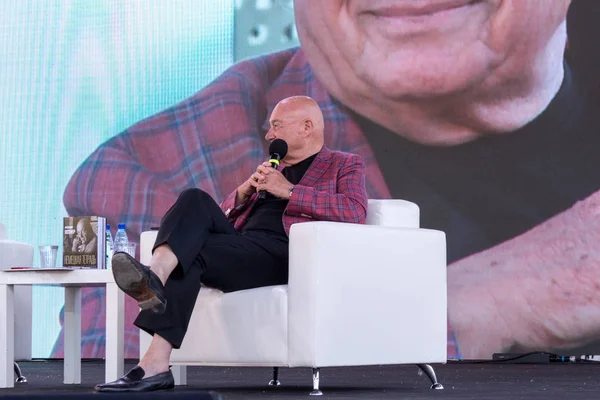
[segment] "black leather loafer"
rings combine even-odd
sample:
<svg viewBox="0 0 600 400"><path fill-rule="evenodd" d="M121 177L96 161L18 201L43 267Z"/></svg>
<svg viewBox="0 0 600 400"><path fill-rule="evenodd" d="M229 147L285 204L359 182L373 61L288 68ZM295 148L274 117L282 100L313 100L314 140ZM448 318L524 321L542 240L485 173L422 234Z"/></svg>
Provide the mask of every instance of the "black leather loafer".
<svg viewBox="0 0 600 400"><path fill-rule="evenodd" d="M174 378L171 371L172 370L144 379L145 372L141 367L136 366L120 379L109 383L99 384L95 386L95 391L100 392L145 392L170 389L174 388Z"/></svg>
<svg viewBox="0 0 600 400"><path fill-rule="evenodd" d="M113 255L112 262L112 271L116 283L122 291L136 300L142 310L149 309L158 314L161 314L165 312L167 302L163 285L158 276L147 267L136 260L127 253L123 252L118 252Z"/></svg>

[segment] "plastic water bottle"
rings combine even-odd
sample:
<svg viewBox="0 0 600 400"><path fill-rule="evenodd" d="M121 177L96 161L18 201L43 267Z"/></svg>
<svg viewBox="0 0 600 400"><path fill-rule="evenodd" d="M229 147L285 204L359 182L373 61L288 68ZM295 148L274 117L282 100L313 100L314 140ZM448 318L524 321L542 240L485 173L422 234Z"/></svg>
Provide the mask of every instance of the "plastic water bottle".
<svg viewBox="0 0 600 400"><path fill-rule="evenodd" d="M121 223L122 224L118 224L118 229L115 236L114 243L114 251L115 253L120 251L123 252L127 252L128 238L126 232L126 225Z"/></svg>
<svg viewBox="0 0 600 400"><path fill-rule="evenodd" d="M109 224L106 224L106 263L105 268L110 270L111 266L111 262L114 248L114 244Z"/></svg>

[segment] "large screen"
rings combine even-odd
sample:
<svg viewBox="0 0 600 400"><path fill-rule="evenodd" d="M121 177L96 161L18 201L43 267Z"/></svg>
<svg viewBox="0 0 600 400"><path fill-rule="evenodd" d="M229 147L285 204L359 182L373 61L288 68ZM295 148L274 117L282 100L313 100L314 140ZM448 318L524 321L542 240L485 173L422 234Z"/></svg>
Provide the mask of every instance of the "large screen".
<svg viewBox="0 0 600 400"><path fill-rule="evenodd" d="M596 115L600 107L599 1L575 0L568 18L557 19L568 2L556 0L481 0L465 5L472 14L468 24L440 26L461 13L455 10L425 28L417 17L405 25L389 22L407 9L365 9L376 3L333 2L296 1L297 28L303 46L236 63L234 57L235 1L188 0L32 1L9 1L0 14L0 221L7 226L9 238L34 245L62 245L63 216L105 216L115 232L118 223L125 223L130 240L139 244L140 233L156 226L182 190L198 186L219 202L240 184L266 156L270 112L281 98L304 94L315 98L324 112L327 147L361 155L367 166L367 189L370 198L401 198L419 205L421 227L446 232L448 269L448 357L454 359L490 359L494 353L552 352L570 356L600 352L599 252L600 236L600 126ZM34 287L32 357L63 357L63 291L56 288ZM104 289L85 288L82 298L82 357L104 357ZM137 303L126 298L126 358L139 358L139 333L133 322L138 312ZM471 47L468 40L479 25L488 27ZM268 32L268 18L255 33Z"/></svg>

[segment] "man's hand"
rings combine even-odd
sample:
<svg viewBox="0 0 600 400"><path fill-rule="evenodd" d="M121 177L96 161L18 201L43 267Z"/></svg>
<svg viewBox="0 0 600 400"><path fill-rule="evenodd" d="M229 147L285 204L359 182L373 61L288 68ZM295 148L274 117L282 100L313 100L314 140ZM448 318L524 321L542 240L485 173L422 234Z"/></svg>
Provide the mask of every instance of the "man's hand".
<svg viewBox="0 0 600 400"><path fill-rule="evenodd" d="M289 190L292 185L281 173L273 168L269 162L265 162L258 166L256 171L243 184L238 187L235 204L236 206L244 202L256 192L261 190L265 190L277 197L285 199L289 199Z"/></svg>
<svg viewBox="0 0 600 400"><path fill-rule="evenodd" d="M600 190L572 207L519 236L485 251L473 255L448 266L448 308L449 320L457 338L458 345L465 359L490 358L494 352L519 352L566 349L591 343L600 337Z"/></svg>
<svg viewBox="0 0 600 400"><path fill-rule="evenodd" d="M264 176L259 172L259 168L264 167L270 166L270 163L264 162L263 164L258 166L256 171L243 183L237 188L237 191L235 203L236 207L244 202L256 192L256 186L258 185L258 181L264 179Z"/></svg>
<svg viewBox="0 0 600 400"><path fill-rule="evenodd" d="M79 252L79 248L81 245L81 240L77 235L73 240L71 248L72 253L73 252Z"/></svg>
<svg viewBox="0 0 600 400"><path fill-rule="evenodd" d="M253 184L257 192L263 190L270 193L274 196L286 200L290 198L290 189L293 185L285 178L281 172L275 169L268 163L265 163L257 168L258 179Z"/></svg>

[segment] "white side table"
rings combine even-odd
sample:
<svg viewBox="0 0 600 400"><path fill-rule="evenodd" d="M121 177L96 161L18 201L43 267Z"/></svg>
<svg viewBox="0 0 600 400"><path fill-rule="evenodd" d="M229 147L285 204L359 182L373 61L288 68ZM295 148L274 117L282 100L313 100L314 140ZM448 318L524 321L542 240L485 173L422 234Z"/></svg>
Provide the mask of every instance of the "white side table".
<svg viewBox="0 0 600 400"><path fill-rule="evenodd" d="M0 388L14 387L13 367L14 357L14 285L32 285L61 286L65 288L64 325L64 384L81 384L81 288L91 286L106 286L106 365L105 376L106 382L114 381L123 375L124 365L124 294L116 285L111 270L73 270L56 268L51 270L38 269L32 270L12 271L8 270L0 271Z"/></svg>

